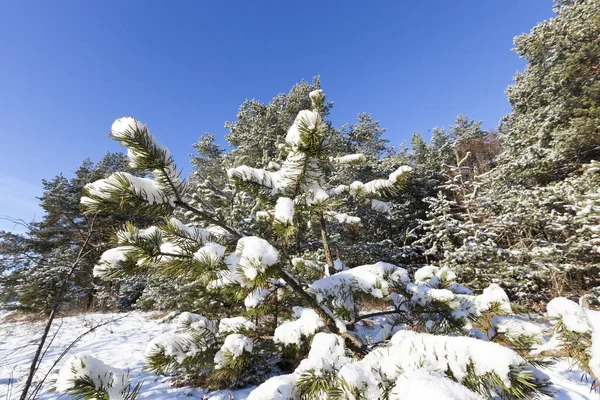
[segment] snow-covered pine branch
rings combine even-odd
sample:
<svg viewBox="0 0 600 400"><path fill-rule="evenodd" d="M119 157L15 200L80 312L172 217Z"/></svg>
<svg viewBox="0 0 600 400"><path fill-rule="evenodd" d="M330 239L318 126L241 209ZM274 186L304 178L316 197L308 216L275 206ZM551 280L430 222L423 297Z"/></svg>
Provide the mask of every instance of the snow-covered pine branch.
<svg viewBox="0 0 600 400"><path fill-rule="evenodd" d="M110 367L103 362L87 354L80 354L73 356L66 361L61 368L58 374L54 389L57 393L67 394L74 399L88 399L125 400L136 400L142 387L141 382L134 386L131 384L128 373L122 370Z"/></svg>
<svg viewBox="0 0 600 400"><path fill-rule="evenodd" d="M110 136L128 149L128 157L130 166L141 173L151 174L152 178L137 177L125 172L119 172L112 174L109 178L94 182L85 186L81 204L87 211L112 210L116 212L120 210L143 210L152 215L167 215L184 194L185 184L176 168L174 161L168 150L158 143L143 124L131 117L123 117L114 122L111 131Z"/></svg>

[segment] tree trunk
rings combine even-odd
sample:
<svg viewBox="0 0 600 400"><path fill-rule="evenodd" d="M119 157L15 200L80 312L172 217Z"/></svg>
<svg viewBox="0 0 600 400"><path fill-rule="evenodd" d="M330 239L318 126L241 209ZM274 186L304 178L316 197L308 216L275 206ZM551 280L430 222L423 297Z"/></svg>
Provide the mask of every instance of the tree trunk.
<svg viewBox="0 0 600 400"><path fill-rule="evenodd" d="M83 258L89 251L84 253L93 231L95 216L91 222L87 236L79 251L75 260L71 265L69 271L58 290L55 298L43 333L31 363L28 376L20 398L20 400L26 400L28 392L30 388L40 360L40 357L50 329L54 319L59 309L60 303L65 293L70 280L77 267Z"/></svg>
<svg viewBox="0 0 600 400"><path fill-rule="evenodd" d="M325 258L328 268L329 275L332 275L336 273L336 271L334 267L334 263L330 247L327 233L326 228L326 223L323 212L319 212L320 224L320 228L322 240L325 256Z"/></svg>

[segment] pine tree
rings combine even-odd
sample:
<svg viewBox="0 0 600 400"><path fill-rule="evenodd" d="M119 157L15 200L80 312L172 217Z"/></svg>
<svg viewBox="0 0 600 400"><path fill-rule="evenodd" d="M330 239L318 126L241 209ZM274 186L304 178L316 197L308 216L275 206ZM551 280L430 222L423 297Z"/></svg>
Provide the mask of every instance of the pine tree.
<svg viewBox="0 0 600 400"><path fill-rule="evenodd" d="M3 256L0 263L6 271L4 278L7 282L3 287L3 297L16 301L22 309L36 311L43 310L48 311L63 282L68 267L79 251L92 220L91 216L82 214L79 205L82 191L85 184L107 176L116 171L126 169L126 159L121 153L108 153L100 162L94 163L89 160L84 161L70 180L61 175L43 181L44 191L40 199L40 206L46 212L40 221L27 224L28 230L26 235L17 235L6 232L2 233ZM152 220L122 214L94 216L94 228L89 242L90 250L86 252L71 280L63 302L85 309L93 307L113 307L117 301L112 297L119 296L119 287L117 282L107 286L94 282L92 272L102 253L108 249L114 226L129 220L135 223L147 223ZM137 283L124 281L122 285L126 287ZM123 298L122 304L133 302Z"/></svg>
<svg viewBox="0 0 600 400"><path fill-rule="evenodd" d="M600 39L597 34L600 23L600 6L596 0L575 0L571 1L555 1L556 17L538 24L528 33L515 38L515 51L528 62L525 71L515 76L515 82L506 92L513 109L502 125L503 140L506 150L500 163L504 166L499 172L499 179L506 180L509 185L523 185L544 184L563 179L576 170L583 164L600 157L598 128L600 121L598 102L600 98Z"/></svg>
<svg viewBox="0 0 600 400"><path fill-rule="evenodd" d="M472 335L481 334L470 321L490 313L510 313L507 295L495 284L478 296L456 282L456 277L449 269L430 266L416 271L412 278L405 269L381 262L349 269L336 258L331 232L364 222L341 207L347 203L385 214L387 197L402 189L411 168L402 165L386 177L331 186L328 171L366 161L364 154L342 154L326 140L330 127L323 122L327 104L321 90L310 91L310 108L299 112L279 149L282 159L277 167L264 169L241 164L226 171L236 190L255 201L252 212L257 221L255 232L229 225L214 209L193 207L206 201L190 191L168 151L153 138L146 126L127 116L114 122L110 136L127 147L130 166L149 177L140 178L121 171L86 186L82 206L88 212L135 212L165 219L165 223L141 230L128 223L116 234L115 247L103 254L94 274L109 279L143 271L151 275L180 280L230 302L226 316L216 314L212 319L198 313L183 313L177 318L178 332L154 338L147 351L148 368L156 372L183 371L207 387L264 381L271 365L257 360L281 357L280 367L294 372L267 380L250 394L250 399L274 399L277 393L285 398L316 398L324 394L345 398L352 394L368 398L385 398L403 388L396 378L410 375L423 366L432 374L441 374L433 359L427 358L429 346L446 348L448 360L474 346L479 349L442 374L445 384L460 387L465 393L496 394L506 398L529 398L543 392L548 383L536 376L534 368L512 350L471 338L447 338L442 334ZM368 364L385 352L391 360L399 360L398 354L410 355L392 377L384 377ZM376 316L387 317L377 338L365 336L366 321ZM385 312L363 313L362 299L378 299L388 305ZM500 365L497 360L480 371L481 355L489 350L503 355ZM304 258L304 244L321 249L322 259ZM364 370L369 383L360 381L352 371ZM389 346L380 347L396 331L405 329L414 331L395 333ZM203 312L203 304L193 311Z"/></svg>

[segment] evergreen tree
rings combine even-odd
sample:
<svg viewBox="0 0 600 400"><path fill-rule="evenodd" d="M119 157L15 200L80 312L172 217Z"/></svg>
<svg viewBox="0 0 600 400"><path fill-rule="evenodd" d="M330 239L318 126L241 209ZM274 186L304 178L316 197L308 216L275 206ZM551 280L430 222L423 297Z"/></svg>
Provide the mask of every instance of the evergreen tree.
<svg viewBox="0 0 600 400"><path fill-rule="evenodd" d="M49 180L43 180L44 191L40 199L40 204L45 213L41 221L27 224L28 230L25 235L14 234L6 232L2 232L2 258L0 263L5 272L3 277L2 296L5 301L16 300L21 308L34 311L49 309L63 282L66 272L86 239L86 235L92 223L92 217L82 213L79 206L82 191L85 184L107 176L116 171L126 169L126 158L120 153L108 153L98 164L86 159L77 170L73 178L68 179L61 175ZM97 286L93 279L92 272L102 253L108 249L115 225L128 221L147 223L151 220L120 214L95 216L91 236L89 240L90 251L86 251L70 281L63 301L83 309L94 307L112 307L116 304L115 297L119 299L119 287L117 283ZM123 281L124 286L136 286L135 282ZM121 304L130 304L136 299L130 300L122 299ZM139 291L134 291L133 296L139 296Z"/></svg>
<svg viewBox="0 0 600 400"><path fill-rule="evenodd" d="M344 203L386 213L386 197L401 189L411 168L402 165L386 177L330 187L328 170L364 162L364 154L339 154L326 138L330 128L323 121L327 104L320 89L309 93L311 108L299 112L285 137L282 162L272 170L243 165L230 168L226 173L233 183L255 201L254 215L265 224L251 232L230 225L211 208L197 208L190 204L196 193L189 193L168 151L157 142L144 125L129 117L114 121L110 136L127 147L131 167L150 176L143 179L121 171L86 186L81 202L88 213L135 211L143 215L164 217L165 223L141 230L128 223L116 234L115 247L103 254L94 274L109 279L138 272L184 280L230 302L227 313L236 317L217 315L212 318L189 312L179 315L177 333L157 337L148 347L148 368L157 372L183 371L207 387L263 381L271 366L256 359L283 358L280 367L293 372L267 380L250 394L250 399L339 397L386 398L404 391L399 379L423 370L474 399L478 394L508 398L530 398L545 392L546 382L513 350L472 338L444 337L448 333L459 335L482 335L470 322L491 313L510 313L510 305L504 291L494 284L478 297L455 281L456 276L446 268L429 266L416 271L412 278L405 269L381 262L349 268L334 258L330 232L364 222L341 208ZM386 316L380 337L368 339L365 321L375 316ZM387 303L386 312L362 313L362 300L371 298ZM317 261L303 257L304 243L322 250L323 258ZM501 362L480 357L488 351L501 356ZM388 375L371 363L376 360L381 366L393 364ZM455 360L446 371L436 365L442 360ZM262 306L271 302L279 306L273 314ZM197 219L192 225L185 212L193 213ZM397 330L388 347L381 345ZM184 221L174 218L182 210ZM432 348L445 351L432 356ZM203 312L203 304L193 311Z"/></svg>
<svg viewBox="0 0 600 400"><path fill-rule="evenodd" d="M268 164L268 162L280 160L280 149L284 144L284 140L288 129L292 124L297 114L301 111L310 107L310 102L308 98L308 92L320 89L320 77L314 77L311 83L303 81L293 87L288 94L279 94L268 104L264 104L255 99L245 101L239 108L236 121L232 122L226 122L225 126L229 131L225 138L233 149L229 155L232 166L247 165L251 167L255 167ZM329 103L324 105L325 116L333 104Z"/></svg>
<svg viewBox="0 0 600 400"><path fill-rule="evenodd" d="M598 285L595 272L596 253L588 251L594 236L588 228L595 217L593 211L582 218L586 196L593 196L593 174L581 173L597 155L598 141L595 131L597 125L598 75L595 66L598 62L598 30L600 18L600 9L595 1L558 1L555 6L556 17L539 24L529 33L515 38L516 52L528 61L526 70L515 77L515 83L506 91L513 109L500 126L502 149L498 156L498 138L491 134L479 140L470 139L468 147L460 143L459 137L470 137L475 125L458 121L454 141L458 159L463 152L470 152L474 163L483 166L472 168L473 176L463 175L464 183L477 182L477 190L473 192L465 188L472 198L472 211L456 214L456 221L469 220L461 225L471 234L464 234L463 245L445 253L443 262L456 266L476 288L491 282L502 282L511 294L526 302L545 301L554 296L587 291ZM483 149L483 157L477 155Z"/></svg>
<svg viewBox="0 0 600 400"><path fill-rule="evenodd" d="M528 33L515 38L515 51L528 62L525 71L515 76L515 83L506 91L513 110L506 118L501 128L505 150L500 163L504 167L498 172L500 180L505 180L510 185L527 185L544 184L563 179L578 169L581 165L599 157L600 141L598 130L600 123L600 109L598 105L600 98L600 39L598 32L600 25L600 4L594 0L575 0L571 1L555 1L555 17L539 24Z"/></svg>
<svg viewBox="0 0 600 400"><path fill-rule="evenodd" d="M188 190L203 200L205 204L193 203L198 208L216 209L223 220L244 230L266 229L269 225L255 212L262 207L259 200L227 182L226 169L240 165L255 166L266 165L269 171L276 172L286 158L284 138L294 119L268 116L294 115L303 107L309 107L308 91L319 87L319 81L316 77L311 85L304 82L293 87L287 95L279 94L268 104L262 104L255 100L242 104L236 122L226 124L231 133L226 137L234 151L229 152L215 151L214 137L204 135L197 146L201 155L193 157L192 162L197 168L190 178ZM344 203L344 212L357 216L366 222L360 229L373 239L366 244L357 229L347 229L340 225L332 225L329 239L333 253L346 254L346 262L351 266L382 260L390 262L405 262L396 244L406 242L406 231L414 225L414 208L420 209L420 200L404 191L400 191L388 197L390 201L384 205L386 213L373 213L369 204ZM326 129L325 136L330 148L335 149L335 154L360 154L364 156L358 162L343 164L338 163L335 168L325 165L324 176L329 185L335 186L356 180L364 182L387 176L400 166L408 163L406 155L394 150L383 136L385 131L371 115L364 113L358 114L356 124L344 125L339 131L325 119L333 104L329 102L324 105L323 116ZM315 246L299 244L304 250L304 257L315 261L324 259L323 249ZM302 238L298 235L294 240L302 242ZM420 190L415 187L408 190L416 191ZM264 157L273 154L273 159ZM256 219L247 217L256 214ZM188 212L189 219L195 217Z"/></svg>

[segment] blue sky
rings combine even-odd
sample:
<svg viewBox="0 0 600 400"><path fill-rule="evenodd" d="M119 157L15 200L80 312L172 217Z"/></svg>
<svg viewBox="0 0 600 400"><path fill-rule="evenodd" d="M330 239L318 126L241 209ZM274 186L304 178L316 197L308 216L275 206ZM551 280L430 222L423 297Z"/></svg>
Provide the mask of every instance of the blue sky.
<svg viewBox="0 0 600 400"><path fill-rule="evenodd" d="M225 135L224 122L234 119L238 106L248 97L266 102L279 92L286 92L294 83L320 74L324 91L336 103L331 117L336 126L353 121L359 112L368 111L388 129L387 136L396 146L416 131L428 138L431 127L451 124L459 112L484 122L484 127L493 128L510 109L503 91L524 63L511 50L513 36L529 31L536 23L551 17L552 0L445 0L357 2L347 1L301 2L165 1L71 1L57 0L51 1L3 2L0 6L0 199L0 214L28 220L42 216L35 197L40 194L41 179L62 173L69 176L87 156L97 161L105 152L119 149L107 136L113 119L129 114L146 123L159 140L169 147L185 172L189 172L188 156L192 145L203 132L213 132L219 139ZM14 225L0 220L0 229L12 229Z"/></svg>

